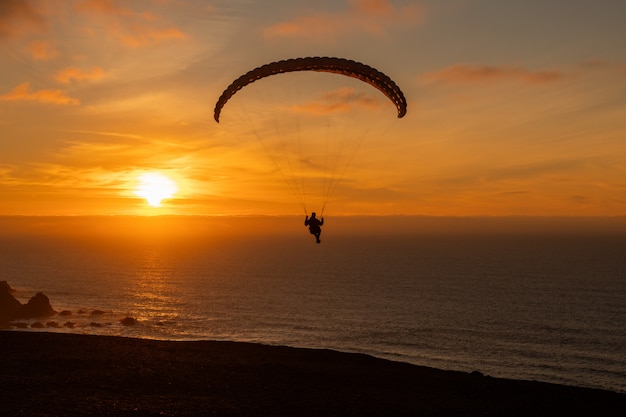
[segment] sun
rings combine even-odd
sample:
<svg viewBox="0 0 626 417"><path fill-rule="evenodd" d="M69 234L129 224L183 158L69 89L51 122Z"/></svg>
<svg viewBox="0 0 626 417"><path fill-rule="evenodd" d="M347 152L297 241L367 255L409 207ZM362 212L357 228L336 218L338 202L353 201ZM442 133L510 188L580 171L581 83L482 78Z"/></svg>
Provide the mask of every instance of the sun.
<svg viewBox="0 0 626 417"><path fill-rule="evenodd" d="M135 194L146 199L149 205L153 207L161 207L161 200L172 198L178 190L178 187L175 181L163 174L159 173L146 173L136 177L139 183L136 189Z"/></svg>

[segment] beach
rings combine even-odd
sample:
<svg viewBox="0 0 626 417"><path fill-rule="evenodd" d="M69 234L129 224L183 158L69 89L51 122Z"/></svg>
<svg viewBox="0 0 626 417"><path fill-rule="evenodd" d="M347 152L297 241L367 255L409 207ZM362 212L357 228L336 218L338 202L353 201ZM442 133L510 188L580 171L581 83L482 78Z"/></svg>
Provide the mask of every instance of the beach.
<svg viewBox="0 0 626 417"><path fill-rule="evenodd" d="M164 341L105 336L36 332L0 331L0 344L3 356L0 367L0 414L6 416L361 416L622 416L626 406L626 395L608 391L535 382L493 378L483 374L440 370L376 358L366 355L326 350L219 341Z"/></svg>

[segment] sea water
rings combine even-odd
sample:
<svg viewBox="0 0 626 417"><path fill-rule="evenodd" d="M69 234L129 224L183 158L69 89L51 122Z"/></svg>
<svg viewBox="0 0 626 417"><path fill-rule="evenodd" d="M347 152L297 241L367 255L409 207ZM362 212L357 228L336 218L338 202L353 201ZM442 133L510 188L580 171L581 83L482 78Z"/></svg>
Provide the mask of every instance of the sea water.
<svg viewBox="0 0 626 417"><path fill-rule="evenodd" d="M0 280L6 280L16 291L15 295L22 303L37 292L45 292L55 310L71 312L44 319L22 320L25 324L55 322L44 330L172 340L230 340L365 353L384 358L450 370L479 371L490 376L550 382L626 392L626 235L616 234L575 235L541 234L413 234L369 236L365 234L324 234L318 246L304 228L301 233L284 235L242 234L230 238L184 237L123 240L118 238L67 239L58 236L0 235ZM123 326L119 321L127 316L137 319L135 326ZM93 315L95 309L105 313Z"/></svg>

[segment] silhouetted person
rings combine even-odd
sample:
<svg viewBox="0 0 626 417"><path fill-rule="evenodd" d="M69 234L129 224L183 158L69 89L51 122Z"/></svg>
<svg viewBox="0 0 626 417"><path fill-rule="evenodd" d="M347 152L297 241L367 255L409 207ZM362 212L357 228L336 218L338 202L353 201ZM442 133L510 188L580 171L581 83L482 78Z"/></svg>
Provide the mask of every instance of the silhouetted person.
<svg viewBox="0 0 626 417"><path fill-rule="evenodd" d="M320 243L321 226L324 224L324 219L322 216L321 221L316 218L316 213L312 211L311 218L307 215L305 220L304 225L309 227L310 233L316 237L316 243Z"/></svg>

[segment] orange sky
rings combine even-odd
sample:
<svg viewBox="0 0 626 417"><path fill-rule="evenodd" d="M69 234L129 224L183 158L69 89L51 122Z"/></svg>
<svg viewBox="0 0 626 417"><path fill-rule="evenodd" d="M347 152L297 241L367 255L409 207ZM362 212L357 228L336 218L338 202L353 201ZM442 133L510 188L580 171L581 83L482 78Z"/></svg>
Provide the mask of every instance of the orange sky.
<svg viewBox="0 0 626 417"><path fill-rule="evenodd" d="M2 0L0 8L0 215L215 214L301 214L302 207L257 141L242 139L238 130L214 123L213 107L222 90L236 77L261 64L284 58L321 55L346 57L369 64L391 76L403 90L409 102L407 117L396 120L393 107L370 120L384 120L385 132L362 144L327 207L327 215L371 214L588 216L626 214L626 52L624 48L626 3L620 0L596 3L564 0L515 2L498 0L418 1L364 0L306 2L295 0L265 2L172 0ZM160 173L176 183L176 193L152 208L137 189L145 173ZM318 139L302 128L306 146L319 147ZM385 99L373 88L370 98Z"/></svg>

